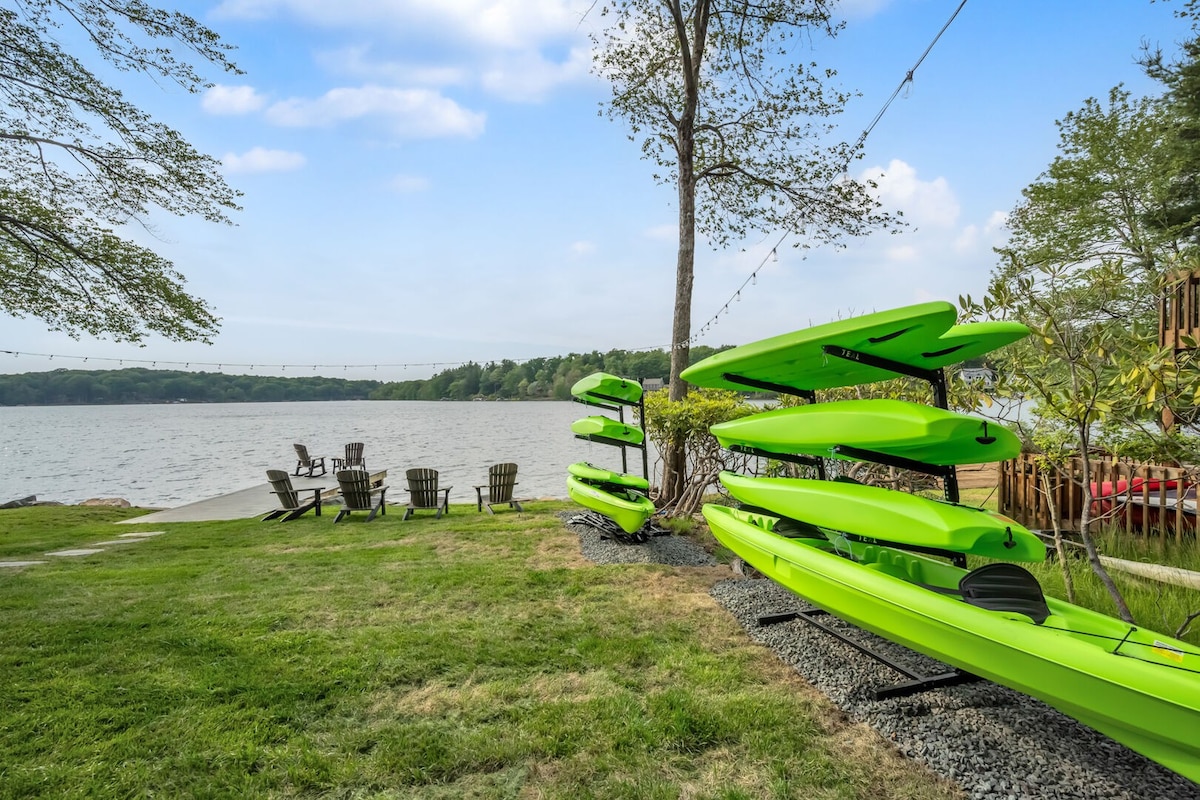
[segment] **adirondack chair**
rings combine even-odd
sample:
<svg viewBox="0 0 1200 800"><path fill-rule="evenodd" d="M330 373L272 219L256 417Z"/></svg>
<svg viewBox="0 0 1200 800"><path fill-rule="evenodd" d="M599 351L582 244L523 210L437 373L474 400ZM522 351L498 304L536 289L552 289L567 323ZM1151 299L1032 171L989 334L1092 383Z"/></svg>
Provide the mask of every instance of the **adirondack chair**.
<svg viewBox="0 0 1200 800"><path fill-rule="evenodd" d="M448 495L451 487L438 488L438 471L433 469L419 468L406 470L409 498L402 520L407 520L412 516L415 510L424 509L436 509L436 519L444 513L449 513L448 504Z"/></svg>
<svg viewBox="0 0 1200 800"><path fill-rule="evenodd" d="M324 457L312 458L309 455L306 446L301 444L294 444L294 448L298 459L295 475L299 476L302 469L307 469L307 477L313 477L313 472L315 468L319 467L323 476L326 472L325 460Z"/></svg>
<svg viewBox="0 0 1200 800"><path fill-rule="evenodd" d="M266 470L267 478L272 488L271 493L275 494L282 508L273 511L264 516L262 522L281 517L281 521L289 521L297 518L311 509L315 509L315 516L321 516L321 494L325 487L306 487L300 490L295 489L292 484L288 472L280 470ZM313 499L306 501L300 501L300 492L313 491Z"/></svg>
<svg viewBox="0 0 1200 800"><path fill-rule="evenodd" d="M354 511L368 511L367 522L373 520L377 514L386 515L385 497L387 485L371 487L369 474L363 469L346 469L336 473L343 505L334 520L335 524Z"/></svg>
<svg viewBox="0 0 1200 800"><path fill-rule="evenodd" d="M517 463L501 463L490 466L488 472L488 483L474 486L477 496L477 510L481 512L486 504L489 514L494 514L494 506L504 504L519 511L523 511L519 500L514 499L513 495L518 467ZM484 499L484 490L487 490L487 500Z"/></svg>
<svg viewBox="0 0 1200 800"><path fill-rule="evenodd" d="M364 443L358 442L345 444L344 457L340 458L334 457L333 462L335 472L344 469L355 468L366 469L363 455L364 447Z"/></svg>

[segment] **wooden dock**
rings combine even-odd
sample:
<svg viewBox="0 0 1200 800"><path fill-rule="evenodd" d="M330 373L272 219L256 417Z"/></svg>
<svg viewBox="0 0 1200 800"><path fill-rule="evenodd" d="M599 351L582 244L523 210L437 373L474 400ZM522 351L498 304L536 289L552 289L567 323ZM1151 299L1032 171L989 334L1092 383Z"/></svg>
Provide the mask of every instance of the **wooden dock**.
<svg viewBox="0 0 1200 800"><path fill-rule="evenodd" d="M123 521L122 524L156 524L172 522L220 521L252 518L264 515L279 507L269 483L265 482L256 486L170 509L166 509ZM313 477L301 476L291 476L292 486L311 500L311 490L321 488L322 501L331 500L338 495L338 483L332 472ZM375 485L381 484L387 479L387 470L371 471L371 482Z"/></svg>

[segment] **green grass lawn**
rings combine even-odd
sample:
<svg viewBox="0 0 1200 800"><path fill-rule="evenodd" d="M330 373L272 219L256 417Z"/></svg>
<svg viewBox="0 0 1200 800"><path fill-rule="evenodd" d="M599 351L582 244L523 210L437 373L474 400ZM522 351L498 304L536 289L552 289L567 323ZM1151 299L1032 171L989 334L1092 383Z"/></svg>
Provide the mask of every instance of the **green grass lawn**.
<svg viewBox="0 0 1200 800"><path fill-rule="evenodd" d="M848 722L767 650L754 644L706 592L728 569L593 565L580 557L577 539L556 516L568 504L540 502L525 512L486 517L463 505L442 521L425 516L402 523L396 511L370 523L309 517L285 524L248 521L158 525L164 536L110 547L101 554L0 571L0 797L675 798L944 798L960 796L861 726ZM34 559L51 550L86 546L139 528L112 524L139 511L48 507L0 511L0 560Z"/></svg>

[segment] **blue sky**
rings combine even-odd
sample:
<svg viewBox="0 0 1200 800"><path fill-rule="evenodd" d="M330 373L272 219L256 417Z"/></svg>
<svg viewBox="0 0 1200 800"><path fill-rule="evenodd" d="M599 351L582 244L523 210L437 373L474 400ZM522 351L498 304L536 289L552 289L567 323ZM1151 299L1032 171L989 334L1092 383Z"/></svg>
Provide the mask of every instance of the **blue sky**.
<svg viewBox="0 0 1200 800"><path fill-rule="evenodd" d="M458 362L667 346L674 298L676 215L673 188L659 185L622 124L597 115L609 87L591 74L585 0L224 0L183 6L234 45L243 76L208 74L218 85L199 96L134 78L121 78L129 97L223 163L227 180L245 195L232 227L160 215L152 231L129 233L170 259L224 322L212 346L148 340L144 347L48 332L38 320L0 318L0 351L0 372L139 366L248 373L401 380L424 377ZM852 173L879 179L881 200L913 224L905 233L850 240L846 249L794 250L782 231L718 252L702 246L696 264L693 330L716 318L699 344L738 344L850 315L983 291L1005 233L1003 219L1057 153L1056 120L1122 82L1136 94L1159 92L1134 63L1144 39L1173 54L1190 29L1171 15L1177 4L1139 0L969 0L877 125ZM856 140L959 6L959 0L851 0L839 6L848 26L834 41L814 41L809 57L838 70L837 85L862 94L835 120L839 138ZM755 269L759 276L733 297Z"/></svg>

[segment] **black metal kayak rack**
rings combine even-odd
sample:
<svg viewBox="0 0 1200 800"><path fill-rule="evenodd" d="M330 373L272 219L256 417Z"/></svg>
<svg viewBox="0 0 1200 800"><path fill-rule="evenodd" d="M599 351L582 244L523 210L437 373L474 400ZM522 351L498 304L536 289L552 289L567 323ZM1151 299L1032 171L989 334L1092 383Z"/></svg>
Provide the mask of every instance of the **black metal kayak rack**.
<svg viewBox="0 0 1200 800"><path fill-rule="evenodd" d="M626 425L625 414L625 407L636 407L638 414L638 419L643 421L642 428L644 434L644 400L641 396L635 403L613 396L590 392L582 396L573 397L574 401L589 406L617 412L619 422ZM649 481L648 454L645 440L639 445L595 434L575 434L576 438L619 447L621 451L622 465L622 472L628 473L627 448L633 448L641 451L642 461L642 477Z"/></svg>
<svg viewBox="0 0 1200 800"><path fill-rule="evenodd" d="M875 687L871 693L875 700L904 697L938 688L965 684L982 680L979 676L954 668L947 671L928 675L904 665L873 648L856 640L825 622L823 617L830 613L818 608L764 615L757 618L757 624L761 627L783 623L798 619L809 624L898 673L905 676L908 680L882 687Z"/></svg>
<svg viewBox="0 0 1200 800"><path fill-rule="evenodd" d="M619 422L626 425L625 412L626 407L636 408L644 438L640 445L596 434L575 434L575 438L621 448L622 473L628 473L627 447L641 451L642 476L649 484L648 448L646 442L644 428L645 413L644 394L635 402L623 398L596 392L588 392L582 395L572 397L574 401L588 406L617 412ZM666 535L667 531L648 520L641 529L631 534L627 533L611 519L598 512L589 510L572 516L568 522L589 526L599 531L601 535L620 542L640 544L648 541L651 536ZM616 487L628 490L630 487Z"/></svg>
<svg viewBox="0 0 1200 800"><path fill-rule="evenodd" d="M981 680L977 675L954 668L944 672L928 675L910 668L828 624L823 618L829 613L821 608L759 616L757 620L759 627L800 619L909 679L899 683L873 689L873 695L876 700L910 695L941 687L959 685ZM828 356L863 364L927 382L932 388L934 407L948 411L948 388L943 368L930 369L911 365L835 345L823 345L822 350ZM957 504L960 500L960 490L955 466L930 464L875 451L843 445L832 448L835 454L926 474L941 478L946 501ZM796 396L810 403L816 403L816 391L725 373L721 377L729 382L752 388ZM769 451L756 448L735 446L732 451L815 467L821 480L827 478L823 459L807 456ZM886 545L899 549L907 549L948 558L955 566L966 568L966 554L932 548L911 547L888 541Z"/></svg>

